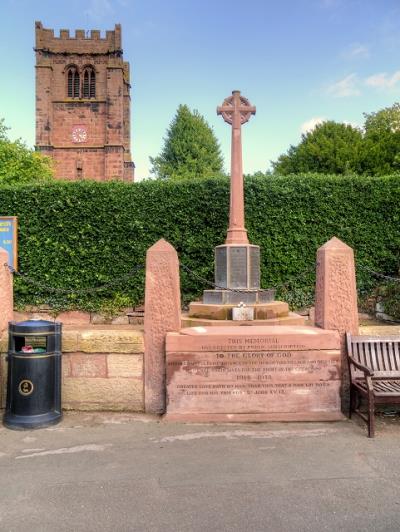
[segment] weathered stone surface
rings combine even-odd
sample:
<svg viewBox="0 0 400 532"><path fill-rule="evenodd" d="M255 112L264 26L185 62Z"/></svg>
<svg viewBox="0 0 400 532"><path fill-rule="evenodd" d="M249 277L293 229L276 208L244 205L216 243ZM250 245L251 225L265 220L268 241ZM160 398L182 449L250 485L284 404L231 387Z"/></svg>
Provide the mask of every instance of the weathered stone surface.
<svg viewBox="0 0 400 532"><path fill-rule="evenodd" d="M108 377L135 377L141 379L143 378L143 356L141 355L128 354L120 355L115 354L111 354L107 356Z"/></svg>
<svg viewBox="0 0 400 532"><path fill-rule="evenodd" d="M8 349L8 336L7 332L5 332L1 335L0 336L0 353L5 353Z"/></svg>
<svg viewBox="0 0 400 532"><path fill-rule="evenodd" d="M89 325L90 321L90 314L85 312L75 311L71 311L67 312L62 312L57 316L57 320L65 325Z"/></svg>
<svg viewBox="0 0 400 532"><path fill-rule="evenodd" d="M107 356L104 354L98 354L77 353L69 355L71 377L81 377L96 378L98 377L107 378Z"/></svg>
<svg viewBox="0 0 400 532"><path fill-rule="evenodd" d="M176 251L169 243L162 239L148 249L146 259L145 313L144 325L145 353L144 363L145 405L146 412L156 414L163 413L165 408L165 336L167 332L180 330L180 292L179 263Z"/></svg>
<svg viewBox="0 0 400 532"><path fill-rule="evenodd" d="M125 325L129 324L129 317L126 315L119 315L112 319L111 323L114 325Z"/></svg>
<svg viewBox="0 0 400 532"><path fill-rule="evenodd" d="M247 232L245 228L244 213L243 169L242 164L242 156L241 125L247 122L252 114L255 114L256 110L245 97L241 96L240 91L235 90L230 97L226 98L221 106L217 107L217 114L221 114L225 122L229 123L232 127L231 160L231 174L230 205L229 226L226 241L227 244L248 244Z"/></svg>
<svg viewBox="0 0 400 532"><path fill-rule="evenodd" d="M78 350L78 338L80 334L77 330L69 330L64 328L63 330L62 337L62 351L63 353L72 352L77 352Z"/></svg>
<svg viewBox="0 0 400 532"><path fill-rule="evenodd" d="M73 352L63 349L62 362L63 388L63 408L81 410L91 409L112 410L143 411L143 351L143 333L139 331L91 330L86 331L78 329L72 330L64 329L64 343L68 349L74 348ZM109 348L109 352L96 351L77 352L78 339L88 333L95 333L96 343L106 335L108 339L103 343ZM5 405L7 371L6 355L7 347L7 335L3 334L0 341L0 349L3 353L0 360L0 407ZM135 339L134 352L117 352L121 347L121 338L124 342L127 338L130 346ZM88 343L89 350L93 347L94 343ZM121 332L125 332L128 336L121 337ZM115 346L112 341L116 340Z"/></svg>
<svg viewBox="0 0 400 532"><path fill-rule="evenodd" d="M8 323L13 320L13 280L12 275L6 265L8 261L8 254L6 250L0 247L0 336L4 331L8 330Z"/></svg>
<svg viewBox="0 0 400 532"><path fill-rule="evenodd" d="M167 392L168 396L167 419L213 421L217 415L226 421L233 420L252 421L256 414L260 420L274 419L286 421L290 419L315 420L340 419L340 337L336 331L327 331L310 327L243 327L190 328L167 334Z"/></svg>
<svg viewBox="0 0 400 532"><path fill-rule="evenodd" d="M341 336L342 352L342 399L343 409L347 409L349 397L349 377L345 344L345 332L350 332L358 335L358 320L357 297L354 255L353 249L335 237L319 248L317 252L316 288L315 303L315 324L324 329L338 330Z"/></svg>
<svg viewBox="0 0 400 532"><path fill-rule="evenodd" d="M261 319L257 319L247 322L238 322L230 320L211 319L201 318L195 318L185 315L183 315L181 320L182 328L203 326L206 327L222 327L231 326L235 327L244 325L259 326L264 326L301 325L305 325L305 318L295 313L289 312L288 316L273 318Z"/></svg>
<svg viewBox="0 0 400 532"><path fill-rule="evenodd" d="M143 384L141 380L133 378L63 378L62 400L63 408L67 409L88 410L110 410L129 411L136 412L143 411L144 406L143 397Z"/></svg>
<svg viewBox="0 0 400 532"><path fill-rule="evenodd" d="M43 27L39 21L35 23L36 42L36 145L38 150L54 159L55 177L72 180L85 178L99 181L121 179L128 181L133 181L134 166L131 161L130 144L130 96L129 65L122 57L121 28L119 24L112 30L106 32L105 38L94 38L93 35L100 35L96 29L90 36L79 30L73 35L66 31L60 38L54 35L53 30ZM96 69L95 98L83 100L83 83L77 86L78 97L70 98L66 81L71 64L78 70L82 83L86 68L90 65ZM77 129L84 136L79 139L75 136Z"/></svg>
<svg viewBox="0 0 400 532"><path fill-rule="evenodd" d="M350 332L358 335L358 317L354 254L353 249L335 237L318 249L317 258L316 298L315 307L315 324L321 328L337 330L341 333Z"/></svg>
<svg viewBox="0 0 400 532"><path fill-rule="evenodd" d="M189 317L222 320L230 320L232 316L232 308L237 305L232 303L230 304L219 305L207 304L199 302L192 302L189 306ZM286 302L276 301L267 303L250 305L248 305L254 307L254 319L267 319L288 316L289 312L289 307Z"/></svg>
<svg viewBox="0 0 400 532"><path fill-rule="evenodd" d="M202 301L205 304L212 304L216 305L223 304L237 304L241 302L248 304L263 304L273 302L275 297L275 289L263 290L252 290L242 289L239 291L235 291L219 289L214 290L204 290Z"/></svg>
<svg viewBox="0 0 400 532"><path fill-rule="evenodd" d="M259 326L241 326L234 329L230 326L223 327L196 327L181 329L179 333L171 333L167 335L166 346L168 352L181 351L207 351L218 350L218 345L223 349L230 345L245 346L245 351L276 350L284 350L293 349L297 351L319 349L340 349L340 337L335 331L325 330L307 326L273 326L268 328Z"/></svg>
<svg viewBox="0 0 400 532"><path fill-rule="evenodd" d="M143 352L144 346L143 333L140 331L123 329L125 330L115 330L102 329L98 330L85 330L78 333L78 347L75 351L80 351L96 353L112 353L138 353Z"/></svg>

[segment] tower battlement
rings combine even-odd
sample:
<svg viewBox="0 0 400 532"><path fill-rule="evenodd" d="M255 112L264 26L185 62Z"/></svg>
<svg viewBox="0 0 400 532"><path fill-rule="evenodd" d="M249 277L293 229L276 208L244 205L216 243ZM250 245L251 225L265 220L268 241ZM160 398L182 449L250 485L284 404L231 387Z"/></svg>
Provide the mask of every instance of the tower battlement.
<svg viewBox="0 0 400 532"><path fill-rule="evenodd" d="M95 53L102 54L117 52L122 53L122 37L120 24L115 24L114 30L107 30L104 38L99 30L94 29L86 31L82 29L76 29L73 37L68 29L61 29L58 36L55 35L54 29L44 28L40 21L35 21L35 50L53 53L70 54L72 53L81 54L86 52L91 54Z"/></svg>

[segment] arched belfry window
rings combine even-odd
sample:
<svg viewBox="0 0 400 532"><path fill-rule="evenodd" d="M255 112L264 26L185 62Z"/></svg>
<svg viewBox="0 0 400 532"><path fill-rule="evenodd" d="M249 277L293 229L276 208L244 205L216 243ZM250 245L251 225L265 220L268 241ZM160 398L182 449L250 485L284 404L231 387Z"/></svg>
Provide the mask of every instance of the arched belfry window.
<svg viewBox="0 0 400 532"><path fill-rule="evenodd" d="M82 95L83 98L95 98L96 94L96 81L95 72L94 68L90 67L86 67L83 74L83 78Z"/></svg>
<svg viewBox="0 0 400 532"><path fill-rule="evenodd" d="M68 68L67 81L67 91L68 97L73 98L80 98L80 76L77 67L72 66Z"/></svg>

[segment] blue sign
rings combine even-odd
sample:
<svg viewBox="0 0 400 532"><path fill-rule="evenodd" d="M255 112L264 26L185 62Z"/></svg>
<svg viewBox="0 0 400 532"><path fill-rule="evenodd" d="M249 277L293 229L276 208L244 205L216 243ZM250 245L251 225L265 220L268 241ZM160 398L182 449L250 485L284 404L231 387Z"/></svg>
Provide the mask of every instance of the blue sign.
<svg viewBox="0 0 400 532"><path fill-rule="evenodd" d="M18 256L17 251L17 239L18 221L17 217L0 217L0 247L4 249L8 252L8 264L15 269L17 269Z"/></svg>

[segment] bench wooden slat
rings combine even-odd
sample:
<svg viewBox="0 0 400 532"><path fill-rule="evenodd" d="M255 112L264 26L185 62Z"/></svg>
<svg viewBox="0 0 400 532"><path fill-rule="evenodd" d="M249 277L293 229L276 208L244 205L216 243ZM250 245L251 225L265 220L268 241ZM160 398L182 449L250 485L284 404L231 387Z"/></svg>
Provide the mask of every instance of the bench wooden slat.
<svg viewBox="0 0 400 532"><path fill-rule="evenodd" d="M394 356L395 354L396 364L396 369L398 369L399 365L400 354L399 349L399 342L393 342Z"/></svg>
<svg viewBox="0 0 400 532"><path fill-rule="evenodd" d="M381 342L376 344L368 344L369 347L372 366L375 371L380 371L384 370L382 358Z"/></svg>
<svg viewBox="0 0 400 532"><path fill-rule="evenodd" d="M388 355L390 366L392 370L396 370L396 363L394 351L393 344L391 341L390 344L388 346Z"/></svg>
<svg viewBox="0 0 400 532"><path fill-rule="evenodd" d="M368 424L368 430L369 436L373 437L375 428L374 413L375 403L396 404L400 403L400 336L373 337L369 336L352 336L347 332L347 346L348 354L357 362L374 373L372 377L366 377L363 371L355 367L349 358L351 378L350 418L351 417L352 407ZM353 403L357 395L365 396L368 401L368 407L367 418Z"/></svg>

